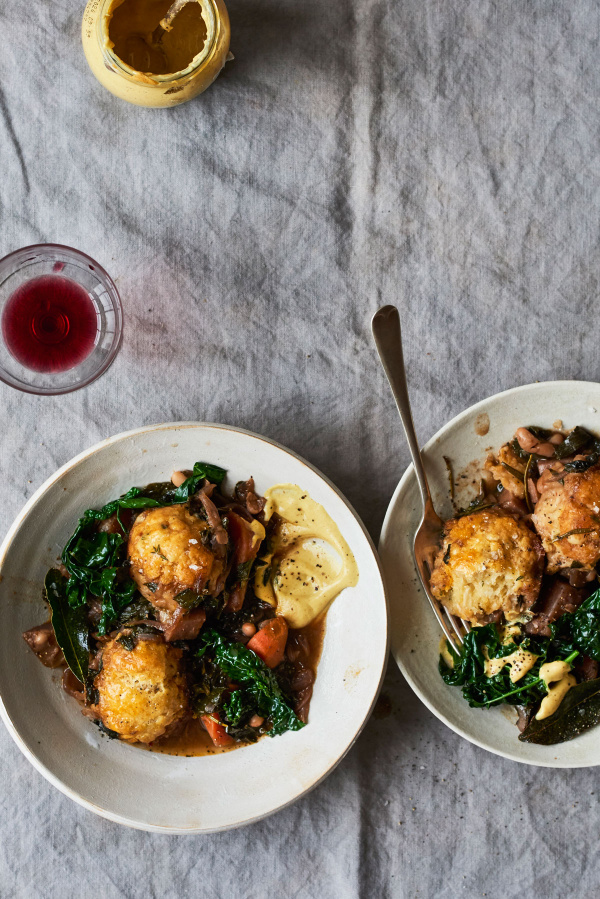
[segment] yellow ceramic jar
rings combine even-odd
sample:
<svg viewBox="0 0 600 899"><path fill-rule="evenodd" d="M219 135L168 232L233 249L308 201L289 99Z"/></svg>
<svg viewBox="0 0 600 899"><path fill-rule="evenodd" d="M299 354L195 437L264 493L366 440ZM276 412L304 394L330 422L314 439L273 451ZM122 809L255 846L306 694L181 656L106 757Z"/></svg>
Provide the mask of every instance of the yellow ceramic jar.
<svg viewBox="0 0 600 899"><path fill-rule="evenodd" d="M229 54L230 30L229 17L223 0L192 0L176 17L169 32L157 43L151 36L173 0L89 0L83 17L82 34L84 51L91 70L99 82L116 96L136 105L151 107L172 107L188 101L206 89L217 78Z"/></svg>

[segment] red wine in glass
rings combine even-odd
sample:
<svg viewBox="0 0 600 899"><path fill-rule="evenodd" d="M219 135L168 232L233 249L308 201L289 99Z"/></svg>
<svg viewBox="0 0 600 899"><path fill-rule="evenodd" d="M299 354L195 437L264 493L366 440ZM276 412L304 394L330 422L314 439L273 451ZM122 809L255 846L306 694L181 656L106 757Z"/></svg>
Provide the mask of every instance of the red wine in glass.
<svg viewBox="0 0 600 899"><path fill-rule="evenodd" d="M38 277L24 283L9 298L3 311L1 325L4 342L15 359L30 370L46 373L57 373L67 371L84 361L94 348L97 331L97 314L92 300L84 288L66 277L56 274Z"/></svg>

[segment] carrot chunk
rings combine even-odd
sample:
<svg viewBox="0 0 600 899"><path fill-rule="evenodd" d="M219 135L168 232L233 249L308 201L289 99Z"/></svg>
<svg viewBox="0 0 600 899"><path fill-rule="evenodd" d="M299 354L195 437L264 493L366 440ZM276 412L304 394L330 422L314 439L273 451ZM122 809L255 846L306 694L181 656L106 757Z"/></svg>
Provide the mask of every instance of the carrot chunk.
<svg viewBox="0 0 600 899"><path fill-rule="evenodd" d="M280 616L269 620L247 643L247 647L256 653L269 668L275 668L283 660L288 633L288 627L284 618Z"/></svg>
<svg viewBox="0 0 600 899"><path fill-rule="evenodd" d="M201 716L201 720L209 734L213 742L216 747L223 747L232 744L234 740L226 731L224 726L219 722L217 714L205 715Z"/></svg>

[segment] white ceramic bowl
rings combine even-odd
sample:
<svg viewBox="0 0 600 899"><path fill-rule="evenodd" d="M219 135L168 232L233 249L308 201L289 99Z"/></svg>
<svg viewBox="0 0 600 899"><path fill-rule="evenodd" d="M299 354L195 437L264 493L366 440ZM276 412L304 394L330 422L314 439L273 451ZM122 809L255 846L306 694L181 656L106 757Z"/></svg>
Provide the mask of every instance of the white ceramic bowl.
<svg viewBox="0 0 600 899"><path fill-rule="evenodd" d="M548 746L519 743L515 712L505 706L488 710L470 708L463 699L459 688L446 686L438 673L438 649L442 633L419 583L412 552L413 539L420 520L421 508L416 478L411 464L400 481L386 514L379 546L388 592L392 652L401 671L415 692L436 716L457 733L473 743L509 759L535 765L567 768L600 765L600 726L569 742ZM517 426L536 425L550 427L560 418L567 429L580 424L600 434L600 384L587 382L560 381L531 384L503 392L473 406L449 422L424 447L424 457L435 507L442 517L451 517L448 476L443 455L452 460L455 477L464 471L467 475L458 502L464 504L478 492L473 483L477 473L473 460L485 461L486 450L497 448L513 436ZM489 433L479 437L476 430L484 413L490 417Z"/></svg>
<svg viewBox="0 0 600 899"><path fill-rule="evenodd" d="M339 492L309 464L277 444L244 431L216 425L178 423L148 427L112 437L76 457L50 478L33 496L13 524L0 550L0 713L14 740L34 766L52 783L76 802L113 821L148 830L173 833L196 833L222 830L255 821L293 802L324 779L353 744L366 721L378 693L387 655L387 608L377 555L363 525ZM59 687L59 673L44 668L22 640L21 633L47 617L40 595L46 570L53 564L85 508L100 507L132 486L170 478L172 471L189 467L197 460L213 462L229 470L226 486L253 475L259 492L277 482L301 484L333 517L356 557L360 575L358 586L338 596L328 612L326 634L307 726L299 732L260 740L257 744L219 755L188 759L149 752L103 737ZM360 624L367 614L369 627Z"/></svg>

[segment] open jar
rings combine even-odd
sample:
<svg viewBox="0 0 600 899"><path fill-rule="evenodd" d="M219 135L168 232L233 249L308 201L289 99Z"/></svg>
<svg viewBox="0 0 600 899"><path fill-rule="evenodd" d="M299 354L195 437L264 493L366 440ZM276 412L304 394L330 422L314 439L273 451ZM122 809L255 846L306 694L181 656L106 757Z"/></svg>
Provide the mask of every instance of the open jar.
<svg viewBox="0 0 600 899"><path fill-rule="evenodd" d="M151 107L170 107L184 103L201 93L216 79L228 57L230 37L229 17L223 0L194 0L184 7L173 22L172 27L158 44L152 42L152 34L171 5L172 0L89 0L85 10L82 27L83 46L88 63L97 80L114 95L136 105Z"/></svg>

